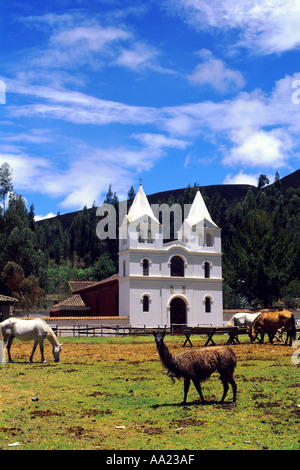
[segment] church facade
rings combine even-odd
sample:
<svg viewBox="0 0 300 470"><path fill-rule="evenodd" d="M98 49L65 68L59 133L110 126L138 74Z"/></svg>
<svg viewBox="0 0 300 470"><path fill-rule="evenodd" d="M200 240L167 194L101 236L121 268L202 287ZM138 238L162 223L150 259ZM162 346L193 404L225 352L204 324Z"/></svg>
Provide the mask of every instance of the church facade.
<svg viewBox="0 0 300 470"><path fill-rule="evenodd" d="M178 233L178 238L168 243L163 242L163 226L155 215L148 201L141 184L132 205L121 223L119 230L119 316L128 316L131 325L153 327L160 325L186 325L190 326L205 325L223 325L221 241L221 231L212 220L199 190Z"/></svg>

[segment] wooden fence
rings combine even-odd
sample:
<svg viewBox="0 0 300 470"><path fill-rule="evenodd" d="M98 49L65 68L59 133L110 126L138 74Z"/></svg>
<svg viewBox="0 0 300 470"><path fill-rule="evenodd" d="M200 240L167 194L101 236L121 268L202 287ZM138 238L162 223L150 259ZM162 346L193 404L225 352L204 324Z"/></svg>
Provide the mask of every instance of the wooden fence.
<svg viewBox="0 0 300 470"><path fill-rule="evenodd" d="M94 337L100 337L113 336L117 337L124 336L132 336L151 335L153 331L162 330L166 331L168 333L173 333L170 328L160 325L156 327L138 327L118 325L111 326L105 325L89 326L91 325L69 325L71 326L57 325L59 324L53 325L49 324L56 335L57 336L66 336L79 337L83 336L87 337L91 336Z"/></svg>
<svg viewBox="0 0 300 470"><path fill-rule="evenodd" d="M138 327L119 325L115 325L111 326L107 325L81 325L75 324L67 326L66 325L50 324L51 328L58 337L63 336L82 337L103 337L112 336L116 337L127 336L135 336L152 335L153 331L162 330L171 335L184 335L186 339L184 346L188 341L192 347L190 339L190 335L203 335L208 337L206 344L210 341L214 344L212 337L215 335L229 335L229 340L228 344L232 344L239 343L238 336L249 332L247 328L229 327L224 327L200 326L192 328L186 328L186 325L178 325L174 324L170 327L163 325L157 325L157 327ZM300 327L296 326L296 332L299 340Z"/></svg>

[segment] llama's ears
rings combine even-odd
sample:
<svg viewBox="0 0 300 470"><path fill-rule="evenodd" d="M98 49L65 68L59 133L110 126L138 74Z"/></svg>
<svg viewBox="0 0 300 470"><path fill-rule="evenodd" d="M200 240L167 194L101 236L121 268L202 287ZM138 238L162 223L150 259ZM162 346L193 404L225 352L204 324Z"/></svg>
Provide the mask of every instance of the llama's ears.
<svg viewBox="0 0 300 470"><path fill-rule="evenodd" d="M154 331L152 333L155 338L157 338L157 336L161 333L158 333ZM165 335L165 331L164 330L161 334L161 335L163 339Z"/></svg>

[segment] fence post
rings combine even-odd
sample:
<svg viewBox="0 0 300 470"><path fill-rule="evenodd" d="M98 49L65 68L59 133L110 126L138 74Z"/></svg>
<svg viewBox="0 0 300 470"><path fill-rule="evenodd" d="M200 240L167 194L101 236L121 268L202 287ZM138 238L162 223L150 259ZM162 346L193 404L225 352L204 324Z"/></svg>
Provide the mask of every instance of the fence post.
<svg viewBox="0 0 300 470"><path fill-rule="evenodd" d="M116 325L116 337L120 336L119 335L119 325Z"/></svg>

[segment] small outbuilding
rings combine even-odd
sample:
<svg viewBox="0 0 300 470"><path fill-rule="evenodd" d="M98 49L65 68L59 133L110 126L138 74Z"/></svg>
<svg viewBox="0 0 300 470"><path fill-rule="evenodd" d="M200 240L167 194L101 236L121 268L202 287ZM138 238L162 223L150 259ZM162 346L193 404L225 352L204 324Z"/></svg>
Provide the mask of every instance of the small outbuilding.
<svg viewBox="0 0 300 470"><path fill-rule="evenodd" d="M69 284L73 296L53 306L50 310L50 317L59 317L110 316L118 316L118 273L108 278L98 282L82 281L70 281Z"/></svg>
<svg viewBox="0 0 300 470"><path fill-rule="evenodd" d="M5 320L11 316L13 312L15 306L18 301L17 299L7 296L0 294L0 322L1 322Z"/></svg>

